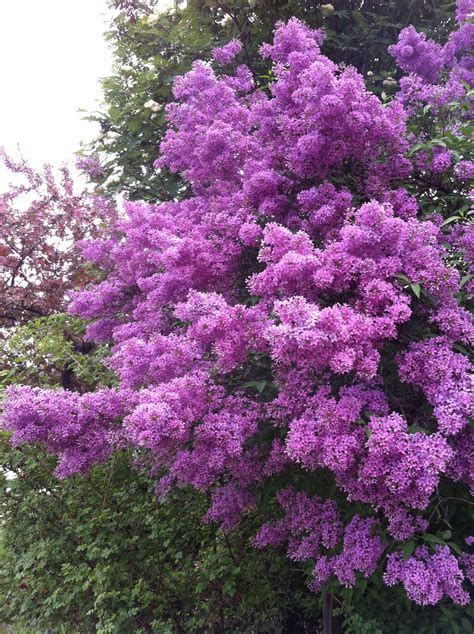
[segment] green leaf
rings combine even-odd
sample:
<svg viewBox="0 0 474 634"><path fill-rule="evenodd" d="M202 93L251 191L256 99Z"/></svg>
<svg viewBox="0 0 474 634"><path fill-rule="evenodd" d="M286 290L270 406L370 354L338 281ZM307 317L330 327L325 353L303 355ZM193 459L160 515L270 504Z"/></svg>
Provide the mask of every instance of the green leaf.
<svg viewBox="0 0 474 634"><path fill-rule="evenodd" d="M462 220L462 218L458 215L454 216L451 216L447 219L441 224L441 227L447 226L449 224L458 220Z"/></svg>
<svg viewBox="0 0 474 634"><path fill-rule="evenodd" d="M445 541L439 537L435 535L427 533L427 534L422 535L422 539L427 542L429 543L445 545Z"/></svg>
<svg viewBox="0 0 474 634"><path fill-rule="evenodd" d="M456 343L451 347L456 350L467 356L471 355L470 354L468 350L463 346L460 344Z"/></svg>
<svg viewBox="0 0 474 634"><path fill-rule="evenodd" d="M430 144L436 146L442 147L446 147L446 144L444 140L435 138L430 141Z"/></svg>
<svg viewBox="0 0 474 634"><path fill-rule="evenodd" d="M410 156L411 156L417 152L422 149L426 149L426 144L422 143L417 143L409 149L407 153L409 157Z"/></svg>
<svg viewBox="0 0 474 634"><path fill-rule="evenodd" d="M440 538L445 539L443 540L450 539L452 536L452 531L450 530L445 530L443 531L438 533L440 537Z"/></svg>
<svg viewBox="0 0 474 634"><path fill-rule="evenodd" d="M242 384L243 389L244 388L254 388L261 394L264 390L268 382L265 380L253 380Z"/></svg>
<svg viewBox="0 0 474 634"><path fill-rule="evenodd" d="M365 578L358 582L355 589L359 596L363 596L367 587L367 583L369 582Z"/></svg>
<svg viewBox="0 0 474 634"><path fill-rule="evenodd" d="M411 284L411 282L408 277L404 274L398 274L394 276L396 277L395 278L406 283L407 284Z"/></svg>
<svg viewBox="0 0 474 634"><path fill-rule="evenodd" d="M428 432L424 428L416 424L410 424L408 428L409 433L422 433L426 434Z"/></svg>
<svg viewBox="0 0 474 634"><path fill-rule="evenodd" d="M460 556L463 554L461 548L454 542L450 542L452 541L448 542L448 546L450 546L450 548Z"/></svg>
<svg viewBox="0 0 474 634"><path fill-rule="evenodd" d="M405 545L403 551L403 559L406 560L411 556L415 549L416 545L414 541L410 539Z"/></svg>

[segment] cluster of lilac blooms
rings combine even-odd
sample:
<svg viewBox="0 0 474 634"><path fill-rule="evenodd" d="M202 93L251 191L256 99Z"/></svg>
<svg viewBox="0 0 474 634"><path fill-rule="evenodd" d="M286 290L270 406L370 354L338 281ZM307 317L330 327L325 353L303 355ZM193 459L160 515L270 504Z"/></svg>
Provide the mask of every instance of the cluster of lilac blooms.
<svg viewBox="0 0 474 634"><path fill-rule="evenodd" d="M95 156L80 156L76 161L75 165L77 169L81 171L92 179L100 177L104 175L104 170L100 163L99 157Z"/></svg>
<svg viewBox="0 0 474 634"><path fill-rule="evenodd" d="M463 81L472 86L474 82L474 65L472 57L472 47L474 36L474 0L458 0L456 14L458 22L458 28L452 32L446 44L442 46L428 39L425 34L417 32L413 26L409 26L401 32L397 43L389 48L399 67L410 74L400 81L400 96L405 105L412 107L421 102L430 103L433 107L440 108L451 100L461 97L465 94L466 88Z"/></svg>
<svg viewBox="0 0 474 634"><path fill-rule="evenodd" d="M423 107L429 107L434 116L445 116L445 130L456 134L461 124L471 122L474 115L472 107L472 98L467 97L468 87L474 85L474 59L472 52L474 37L474 0L458 0L456 15L459 27L452 32L447 42L442 46L428 39L425 34L417 32L413 26L409 26L401 32L397 43L389 48L399 67L409 74L400 80L400 91L396 97L409 113L415 113ZM414 165L420 169L430 171L435 175L453 170L455 176L461 181L471 181L474 171L474 162L470 160L456 160L453 152L445 147L441 146L436 148L432 155L425 151L418 152ZM466 107L464 111L441 113L454 104L460 102ZM421 133L417 140L422 142L427 140L426 134Z"/></svg>
<svg viewBox="0 0 474 634"><path fill-rule="evenodd" d="M273 43L262 47L262 55L271 61L275 78L268 93L254 88L248 68L233 62L241 47L235 41L213 54L223 70L201 62L174 83L175 102L168 106L169 128L156 165L182 173L191 193L187 199L160 204L125 203L127 216L108 240L86 244L85 255L106 273L106 280L76 295L69 310L91 321L88 337L112 345L110 364L120 380L119 387L83 395L18 388L11 391L5 407L4 425L13 431L13 442L42 442L59 457L58 477L84 471L119 447L139 448L159 476L159 494L178 484L209 491L212 502L205 519L230 530L243 515L259 510L263 492L286 480L276 495L274 510L255 537L256 547L287 545L290 558L315 561L312 587L316 590L332 576L348 587L384 566L386 585L402 583L413 602L432 605L445 596L462 605L469 600L463 582L472 575L472 556L458 557L447 547L419 547L405 560L400 551L405 540L417 538L429 528L428 509L442 480L473 488L474 434L468 418L474 416L472 369L467 359L453 344L472 345L474 323L456 299L461 283L459 271L446 263L446 240L437 222L417 219L417 202L399 184L410 173L403 101L395 99L385 108L353 68L340 69L319 51L324 36L294 19L277 27ZM394 50L402 68L419 74L421 82L434 82L449 56L408 28ZM465 46L464 24L448 44L452 60ZM315 495L299 489L300 482L313 482ZM459 76L465 79L470 65L463 57ZM318 490L317 483L332 481L331 488ZM459 2L460 16L467 2Z"/></svg>
<svg viewBox="0 0 474 634"><path fill-rule="evenodd" d="M469 594L462 587L464 575L455 556L451 552L448 546L442 546L436 545L434 554L425 546L418 547L413 555L405 561L401 553L390 553L387 558L387 568L383 578L388 587L401 582L406 589L408 597L415 602L422 605L433 605L437 603L445 596L451 598L454 602L462 605L470 602Z"/></svg>

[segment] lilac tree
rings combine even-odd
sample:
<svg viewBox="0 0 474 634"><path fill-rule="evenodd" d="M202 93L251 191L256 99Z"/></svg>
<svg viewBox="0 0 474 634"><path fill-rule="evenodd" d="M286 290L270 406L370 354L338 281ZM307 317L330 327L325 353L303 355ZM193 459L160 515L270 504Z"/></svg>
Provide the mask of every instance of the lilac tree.
<svg viewBox="0 0 474 634"><path fill-rule="evenodd" d="M227 532L245 515L254 513L262 522L253 539L257 548L286 545L289 557L311 563L313 590L349 587L383 569L386 585L403 584L410 599L422 605L435 604L445 596L462 606L470 601L465 579L473 580L473 557L462 549L472 543L464 520L454 524L454 518L469 516L474 454L472 375L466 349L474 339L473 321L460 300L463 281L451 251L450 229L437 214L421 217L416 199L403 187L413 170L406 131L407 113L400 98L385 104L366 90L362 77L352 68L339 68L319 51L324 36L294 19L277 27L272 44L263 45L261 55L271 63L274 80L266 89L254 89L250 70L234 61L240 46L234 42L215 52L215 67L199 62L173 85L175 102L167 107L169 126L156 167L180 172L188 185L188 197L158 205L126 202L127 217L107 241L90 241L84 254L104 272L105 281L75 295L70 311L92 321L87 336L112 346L111 364L121 385L82 395L23 387L12 388L5 406L4 426L13 431L14 443L39 441L59 457L57 476L81 473L125 444L136 448L158 478L159 496L175 486L190 485L210 493L211 502L204 520L220 523ZM467 240L456 245L457 262L470 258ZM423 64L424 81L439 80ZM402 45L401 60L408 60L410 43ZM401 61L405 70L421 70ZM437 57L429 44L426 55Z"/></svg>

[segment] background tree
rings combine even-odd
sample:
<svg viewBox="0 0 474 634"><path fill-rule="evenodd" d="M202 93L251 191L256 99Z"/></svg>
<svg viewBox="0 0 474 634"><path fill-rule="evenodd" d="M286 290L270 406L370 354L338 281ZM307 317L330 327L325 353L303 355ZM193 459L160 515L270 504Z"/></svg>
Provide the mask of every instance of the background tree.
<svg viewBox="0 0 474 634"><path fill-rule="evenodd" d="M33 169L23 158L15 159L0 151L1 166L12 181L10 187L0 195L0 329L7 328L27 322L33 318L61 311L64 307L70 291L83 286L92 279L90 269L82 258L79 244L82 239L97 237L116 220L115 206L111 201L88 194L85 190L78 192L66 166L56 172L47 164L40 170Z"/></svg>

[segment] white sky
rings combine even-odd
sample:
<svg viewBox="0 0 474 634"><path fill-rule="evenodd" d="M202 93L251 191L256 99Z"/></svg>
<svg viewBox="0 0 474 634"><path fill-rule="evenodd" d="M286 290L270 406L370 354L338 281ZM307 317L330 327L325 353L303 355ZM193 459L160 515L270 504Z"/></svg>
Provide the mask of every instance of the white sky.
<svg viewBox="0 0 474 634"><path fill-rule="evenodd" d="M0 61L2 93L0 100L0 145L15 154L18 143L24 156L36 166L46 162L56 165L65 160L71 160L81 140L88 140L99 131L97 124L82 121L78 109L96 110L102 96L98 79L109 74L111 67L111 56L103 37L106 26L107 10L105 0L0 0Z"/></svg>

